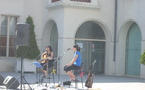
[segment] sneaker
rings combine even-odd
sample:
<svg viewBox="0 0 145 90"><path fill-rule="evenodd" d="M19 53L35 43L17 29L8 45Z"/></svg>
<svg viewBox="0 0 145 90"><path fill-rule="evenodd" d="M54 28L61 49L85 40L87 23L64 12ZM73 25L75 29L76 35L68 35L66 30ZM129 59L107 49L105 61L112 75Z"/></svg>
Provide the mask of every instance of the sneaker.
<svg viewBox="0 0 145 90"><path fill-rule="evenodd" d="M71 78L70 81L74 81L75 79L76 78Z"/></svg>

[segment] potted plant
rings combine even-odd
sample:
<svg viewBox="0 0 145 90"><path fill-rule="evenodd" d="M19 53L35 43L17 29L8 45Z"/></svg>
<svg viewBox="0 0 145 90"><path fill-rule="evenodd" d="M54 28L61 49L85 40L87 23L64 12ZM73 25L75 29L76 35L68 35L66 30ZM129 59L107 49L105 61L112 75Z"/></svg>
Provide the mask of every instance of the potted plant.
<svg viewBox="0 0 145 90"><path fill-rule="evenodd" d="M31 16L28 16L26 20L26 24L29 24L30 25L29 30L29 36L30 34L29 39L29 45L27 46L19 46L17 49L17 50L16 54L18 58L23 56L24 60L23 58L23 72L36 72L36 68L33 64L33 63L40 53L40 51L39 51L35 37L36 37L34 30L34 26L35 27L33 23L33 20ZM21 60L19 59L17 63L17 71L20 71Z"/></svg>

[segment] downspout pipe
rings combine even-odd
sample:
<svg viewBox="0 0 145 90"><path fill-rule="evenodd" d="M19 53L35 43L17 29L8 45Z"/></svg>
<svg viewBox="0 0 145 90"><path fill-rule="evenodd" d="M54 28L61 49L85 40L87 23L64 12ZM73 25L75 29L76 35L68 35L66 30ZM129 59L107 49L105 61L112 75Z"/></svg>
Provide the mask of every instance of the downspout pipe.
<svg viewBox="0 0 145 90"><path fill-rule="evenodd" d="M114 51L113 56L113 61L114 65L113 70L114 68L113 72L113 75L117 74L116 73L116 44L117 30L117 19L118 5L118 0L115 0L114 14L114 48L112 49L114 49L113 53Z"/></svg>

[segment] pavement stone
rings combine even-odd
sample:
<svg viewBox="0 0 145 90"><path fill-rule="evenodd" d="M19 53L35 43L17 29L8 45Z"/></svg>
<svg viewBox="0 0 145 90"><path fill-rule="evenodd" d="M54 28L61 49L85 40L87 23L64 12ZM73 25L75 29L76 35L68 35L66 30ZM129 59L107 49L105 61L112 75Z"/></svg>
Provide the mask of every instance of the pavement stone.
<svg viewBox="0 0 145 90"><path fill-rule="evenodd" d="M34 90L141 90L145 90L145 79L143 79L136 77L115 76L99 75L95 75L93 79L93 84L92 88L89 89L84 86L87 79L87 75L84 75L83 78L83 88L81 82L78 82L78 88L76 89L75 87L75 83L73 82L72 81L71 86L65 85L61 85L61 87L55 87L61 82L70 80L68 79L70 78L66 75L62 75L58 76L59 75L54 75L55 84L53 81L53 79L45 79L43 83L38 83L39 80L42 73L24 73L23 75L25 79L28 83L27 85L25 81L22 88L26 90L30 90L28 84L30 84L30 87ZM16 72L0 72L0 75L4 77L5 79L7 76L11 76L17 79L19 82L20 83L21 74ZM3 89L7 90L6 86L2 85L0 85L0 90ZM18 90L20 90L20 84L18 87ZM80 76L78 79L80 80ZM52 78L52 75L51 76Z"/></svg>

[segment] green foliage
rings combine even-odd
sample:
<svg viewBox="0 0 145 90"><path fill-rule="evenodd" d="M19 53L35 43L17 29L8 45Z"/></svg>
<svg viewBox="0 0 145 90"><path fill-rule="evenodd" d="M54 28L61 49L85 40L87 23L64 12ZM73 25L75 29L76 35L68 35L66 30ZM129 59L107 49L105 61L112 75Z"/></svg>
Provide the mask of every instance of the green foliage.
<svg viewBox="0 0 145 90"><path fill-rule="evenodd" d="M140 63L144 65L145 65L145 50L144 52L141 56L141 58Z"/></svg>
<svg viewBox="0 0 145 90"><path fill-rule="evenodd" d="M30 25L29 31L30 30L29 45L27 46L19 46L17 50L17 54L16 52L17 57L22 57L30 59L35 59L40 53L40 51L39 51L35 37L36 37L34 30L34 26L35 27L33 23L33 20L31 16L28 16L27 20L26 18L26 23Z"/></svg>

